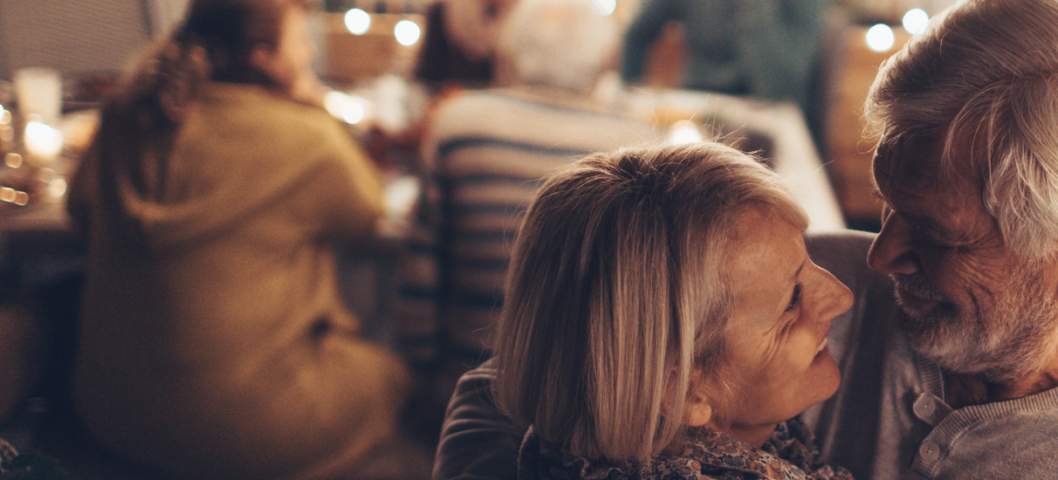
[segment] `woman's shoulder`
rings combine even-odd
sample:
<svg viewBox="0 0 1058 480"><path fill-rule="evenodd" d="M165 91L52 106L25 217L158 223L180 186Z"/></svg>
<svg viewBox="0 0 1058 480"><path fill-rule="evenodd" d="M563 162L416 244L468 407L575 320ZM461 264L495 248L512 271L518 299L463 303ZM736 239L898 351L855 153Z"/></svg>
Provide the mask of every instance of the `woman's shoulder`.
<svg viewBox="0 0 1058 480"><path fill-rule="evenodd" d="M627 463L623 464L572 455L560 447L541 439L531 428L525 435L519 454L519 479L545 479L588 478L602 480L638 479L643 480L698 480L707 479L730 480L768 479L775 478L809 480L852 480L852 474L841 468L822 464L811 433L801 422L794 420L780 425L763 448L756 448L710 428L694 428L687 431L681 447L675 448L655 458L648 464Z"/></svg>
<svg viewBox="0 0 1058 480"><path fill-rule="evenodd" d="M302 159L327 158L348 154L355 150L347 132L323 108L296 101L259 86L211 83L205 87L200 103L185 123L182 134L189 143L211 145L237 145L253 151L256 159L297 157Z"/></svg>
<svg viewBox="0 0 1058 480"><path fill-rule="evenodd" d="M279 131L291 134L306 133L337 135L342 132L339 123L320 106L301 102L262 86L220 83L213 82L203 87L200 104L200 113L209 117L208 121L222 121L230 128L248 128Z"/></svg>

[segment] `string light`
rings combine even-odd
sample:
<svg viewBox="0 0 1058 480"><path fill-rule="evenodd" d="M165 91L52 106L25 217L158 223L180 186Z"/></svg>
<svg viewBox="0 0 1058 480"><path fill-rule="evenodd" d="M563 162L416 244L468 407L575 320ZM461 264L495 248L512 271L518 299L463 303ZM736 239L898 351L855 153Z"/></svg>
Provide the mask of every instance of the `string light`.
<svg viewBox="0 0 1058 480"><path fill-rule="evenodd" d="M397 23L394 28L394 34L399 44L408 47L415 45L420 40L422 32L418 24L410 20L405 19L398 22Z"/></svg>
<svg viewBox="0 0 1058 480"><path fill-rule="evenodd" d="M369 31L372 23L372 19L370 14L364 10L359 8L354 8L347 11L344 19L346 27L349 31L351 33L355 35L364 35Z"/></svg>
<svg viewBox="0 0 1058 480"><path fill-rule="evenodd" d="M895 36L893 31L888 25L882 24L877 24L869 28L866 34L866 41L869 48L874 51L879 53L888 51L892 49L895 43Z"/></svg>
<svg viewBox="0 0 1058 480"><path fill-rule="evenodd" d="M924 10L917 7L906 12L902 19L902 25L906 31L913 35L918 35L924 33L928 27L929 19L929 14Z"/></svg>

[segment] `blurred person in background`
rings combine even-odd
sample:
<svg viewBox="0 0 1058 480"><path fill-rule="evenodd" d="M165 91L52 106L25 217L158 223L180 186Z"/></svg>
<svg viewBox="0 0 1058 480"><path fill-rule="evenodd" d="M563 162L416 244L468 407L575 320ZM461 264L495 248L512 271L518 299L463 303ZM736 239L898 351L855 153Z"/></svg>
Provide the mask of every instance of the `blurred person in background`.
<svg viewBox="0 0 1058 480"><path fill-rule="evenodd" d="M523 0L514 6L500 33L496 59L510 86L457 95L440 105L428 127L423 149L425 188L401 272L397 317L402 345L417 371L423 391L415 396L426 405L418 410L426 428L436 431L445 405L460 374L487 358L488 337L503 302L504 279L510 248L521 219L542 178L587 153L655 141L656 133L651 126L632 120L592 99L593 89L616 53L619 31L613 20L598 13L591 0Z"/></svg>
<svg viewBox="0 0 1058 480"><path fill-rule="evenodd" d="M334 244L368 241L383 208L379 175L337 122L315 103L319 89L310 65L314 51L307 37L307 0L194 0L185 22L137 66L118 94L104 108L99 132L73 181L68 210L87 240L87 273L74 378L74 407L88 429L106 447L169 478L373 478L387 452L399 409L408 389L408 374L397 357L358 338L358 322L339 300Z"/></svg>
<svg viewBox="0 0 1058 480"><path fill-rule="evenodd" d="M787 100L796 102L811 120L816 108L812 103L812 84L820 49L821 21L827 0L644 0L639 13L626 32L622 56L622 78L629 84L643 81L650 49L666 25L676 21L682 26L686 47L686 58L683 84L685 88L773 100Z"/></svg>
<svg viewBox="0 0 1058 480"><path fill-rule="evenodd" d="M416 72L417 78L439 88L455 85L486 86L493 81L495 48L502 19L515 0L441 0L430 6L427 16L427 36L420 54Z"/></svg>

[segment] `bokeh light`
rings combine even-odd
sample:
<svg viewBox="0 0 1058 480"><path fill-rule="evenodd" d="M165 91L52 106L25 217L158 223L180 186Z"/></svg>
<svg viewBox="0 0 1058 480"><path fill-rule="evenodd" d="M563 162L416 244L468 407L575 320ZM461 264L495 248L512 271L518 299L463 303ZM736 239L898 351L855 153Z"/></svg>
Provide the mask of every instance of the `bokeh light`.
<svg viewBox="0 0 1058 480"><path fill-rule="evenodd" d="M671 145L682 145L698 143L704 141L705 138L697 124L689 120L682 120L673 124L668 133L667 138L667 143Z"/></svg>
<svg viewBox="0 0 1058 480"><path fill-rule="evenodd" d="M613 15L616 11L617 5L617 0L594 0L594 4L596 9L601 15L605 16L609 16Z"/></svg>
<svg viewBox="0 0 1058 480"><path fill-rule="evenodd" d="M325 108L331 115L350 125L356 125L362 122L367 116L367 102L361 98L336 91L332 91L326 94L324 101Z"/></svg>
<svg viewBox="0 0 1058 480"><path fill-rule="evenodd" d="M884 24L877 24L869 28L866 34L866 41L869 48L876 52L885 52L891 50L895 43L895 36L892 28Z"/></svg>
<svg viewBox="0 0 1058 480"><path fill-rule="evenodd" d="M355 35L365 35L370 29L372 21L370 14L362 9L354 8L348 11L345 15L344 21L349 32Z"/></svg>
<svg viewBox="0 0 1058 480"><path fill-rule="evenodd" d="M39 159L53 159L61 153L64 144L64 140L61 132L39 121L31 121L26 124L24 137L26 149L32 154Z"/></svg>
<svg viewBox="0 0 1058 480"><path fill-rule="evenodd" d="M929 15L924 9L916 8L906 12L902 19L902 25L906 31L913 35L918 35L925 32L929 23Z"/></svg>
<svg viewBox="0 0 1058 480"><path fill-rule="evenodd" d="M408 47L415 45L420 40L422 32L418 24L410 20L405 19L398 22L394 28L394 34L399 44Z"/></svg>

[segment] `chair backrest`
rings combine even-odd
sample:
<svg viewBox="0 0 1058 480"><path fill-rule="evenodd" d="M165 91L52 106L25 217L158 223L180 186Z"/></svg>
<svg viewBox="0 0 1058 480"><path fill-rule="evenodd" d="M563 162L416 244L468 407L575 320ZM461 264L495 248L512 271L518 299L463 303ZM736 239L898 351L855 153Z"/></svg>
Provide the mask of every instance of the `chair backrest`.
<svg viewBox="0 0 1058 480"><path fill-rule="evenodd" d="M0 0L0 77L10 78L14 71L20 68L41 66L57 69L65 75L88 72L121 70L136 52L148 45L162 26L155 24L169 19L182 0Z"/></svg>

